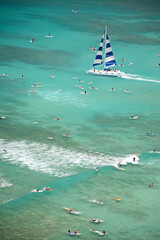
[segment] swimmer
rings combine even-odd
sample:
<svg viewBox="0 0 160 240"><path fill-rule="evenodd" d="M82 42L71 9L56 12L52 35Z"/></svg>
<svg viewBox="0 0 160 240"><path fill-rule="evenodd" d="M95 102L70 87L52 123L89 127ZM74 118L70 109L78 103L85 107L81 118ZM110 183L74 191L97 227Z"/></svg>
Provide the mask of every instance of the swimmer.
<svg viewBox="0 0 160 240"><path fill-rule="evenodd" d="M120 66L122 67L123 65L121 62Z"/></svg>
<svg viewBox="0 0 160 240"><path fill-rule="evenodd" d="M122 57L122 61L125 61L124 57L123 59Z"/></svg>
<svg viewBox="0 0 160 240"><path fill-rule="evenodd" d="M92 84L92 82L88 82L88 84Z"/></svg>
<svg viewBox="0 0 160 240"><path fill-rule="evenodd" d="M33 124L38 124L38 122L34 122Z"/></svg>
<svg viewBox="0 0 160 240"><path fill-rule="evenodd" d="M74 13L77 13L75 9L71 11Z"/></svg>
<svg viewBox="0 0 160 240"><path fill-rule="evenodd" d="M78 78L74 76L73 79L77 79Z"/></svg>
<svg viewBox="0 0 160 240"><path fill-rule="evenodd" d="M50 75L51 79L52 78L56 77L54 75Z"/></svg>
<svg viewBox="0 0 160 240"><path fill-rule="evenodd" d="M56 92L60 92L59 88Z"/></svg>
<svg viewBox="0 0 160 240"><path fill-rule="evenodd" d="M60 120L60 118L56 118L56 120Z"/></svg>
<svg viewBox="0 0 160 240"><path fill-rule="evenodd" d="M4 73L5 74L1 74L4 76L8 76L8 74Z"/></svg>
<svg viewBox="0 0 160 240"><path fill-rule="evenodd" d="M25 78L23 74L21 77L21 78Z"/></svg>
<svg viewBox="0 0 160 240"><path fill-rule="evenodd" d="M130 66L134 63L131 62L129 62L129 66Z"/></svg>

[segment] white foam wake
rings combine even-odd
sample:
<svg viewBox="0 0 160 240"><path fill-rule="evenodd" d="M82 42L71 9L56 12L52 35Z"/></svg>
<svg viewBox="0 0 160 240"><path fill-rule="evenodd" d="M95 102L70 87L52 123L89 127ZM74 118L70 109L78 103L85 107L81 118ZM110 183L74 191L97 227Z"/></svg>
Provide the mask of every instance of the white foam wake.
<svg viewBox="0 0 160 240"><path fill-rule="evenodd" d="M121 164L134 163L138 163L139 158L136 155L136 160L137 161L133 162L133 155L109 156L111 155L104 154L97 152L96 153L92 151L87 152L75 151L61 147L57 146L51 146L46 144L42 144L34 142L20 141L11 142L7 143L6 141L1 139L0 144L4 146L7 152L1 152L1 156L3 160L23 167L27 166L31 170L32 170L49 174L59 177L69 176L77 173L83 168L91 168L111 165L117 167L120 160Z"/></svg>
<svg viewBox="0 0 160 240"><path fill-rule="evenodd" d="M126 79L134 80L141 81L149 82L160 83L160 81L146 78L142 76L138 75L130 74L125 74L125 73L121 75L121 78Z"/></svg>

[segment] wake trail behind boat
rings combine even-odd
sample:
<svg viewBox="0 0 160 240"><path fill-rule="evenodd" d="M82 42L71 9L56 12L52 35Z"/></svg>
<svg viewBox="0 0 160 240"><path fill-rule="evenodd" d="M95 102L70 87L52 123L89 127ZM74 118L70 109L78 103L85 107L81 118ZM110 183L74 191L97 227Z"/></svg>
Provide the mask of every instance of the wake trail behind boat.
<svg viewBox="0 0 160 240"><path fill-rule="evenodd" d="M160 81L152 79L148 79L142 76L133 74L127 74L123 73L125 74L121 74L121 78L126 79L134 80L141 81L152 82L156 83L160 83Z"/></svg>

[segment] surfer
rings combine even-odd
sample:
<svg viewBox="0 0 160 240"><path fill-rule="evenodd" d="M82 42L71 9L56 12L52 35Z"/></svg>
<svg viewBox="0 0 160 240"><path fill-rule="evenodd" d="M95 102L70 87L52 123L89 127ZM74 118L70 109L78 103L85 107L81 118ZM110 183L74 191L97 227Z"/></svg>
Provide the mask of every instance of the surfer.
<svg viewBox="0 0 160 240"><path fill-rule="evenodd" d="M124 57L123 59L122 57L122 61L125 61Z"/></svg>
<svg viewBox="0 0 160 240"><path fill-rule="evenodd" d="M112 90L113 91L114 91L113 87Z"/></svg>
<svg viewBox="0 0 160 240"><path fill-rule="evenodd" d="M21 77L21 78L25 78L23 74Z"/></svg>
<svg viewBox="0 0 160 240"><path fill-rule="evenodd" d="M106 233L104 229L102 232L105 236L105 232Z"/></svg>
<svg viewBox="0 0 160 240"><path fill-rule="evenodd" d="M31 42L34 43L34 37L33 37Z"/></svg>
<svg viewBox="0 0 160 240"><path fill-rule="evenodd" d="M2 150L5 152L7 152L7 150L5 149Z"/></svg>
<svg viewBox="0 0 160 240"><path fill-rule="evenodd" d="M74 232L74 233L76 236L78 232L77 231L76 229Z"/></svg>
<svg viewBox="0 0 160 240"><path fill-rule="evenodd" d="M56 120L60 120L60 118L56 118Z"/></svg>
<svg viewBox="0 0 160 240"><path fill-rule="evenodd" d="M50 36L50 31L48 35Z"/></svg>
<svg viewBox="0 0 160 240"><path fill-rule="evenodd" d="M8 74L4 73L3 76L8 76Z"/></svg>
<svg viewBox="0 0 160 240"><path fill-rule="evenodd" d="M71 232L69 228L68 233L70 233Z"/></svg>
<svg viewBox="0 0 160 240"><path fill-rule="evenodd" d="M133 157L133 162L135 162L135 157Z"/></svg>
<svg viewBox="0 0 160 240"><path fill-rule="evenodd" d="M155 148L153 152L156 152L156 150Z"/></svg>
<svg viewBox="0 0 160 240"><path fill-rule="evenodd" d="M86 94L86 91L84 91L84 94Z"/></svg>

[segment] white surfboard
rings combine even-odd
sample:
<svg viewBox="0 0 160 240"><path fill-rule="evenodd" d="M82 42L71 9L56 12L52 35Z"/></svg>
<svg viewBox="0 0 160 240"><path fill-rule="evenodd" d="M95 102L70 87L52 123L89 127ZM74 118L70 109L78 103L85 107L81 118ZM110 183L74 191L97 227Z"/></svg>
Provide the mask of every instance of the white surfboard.
<svg viewBox="0 0 160 240"><path fill-rule="evenodd" d="M85 95L89 93L80 92L80 94L84 94Z"/></svg>
<svg viewBox="0 0 160 240"><path fill-rule="evenodd" d="M45 35L45 37L50 38L54 37L50 35L51 36L47 35Z"/></svg>

